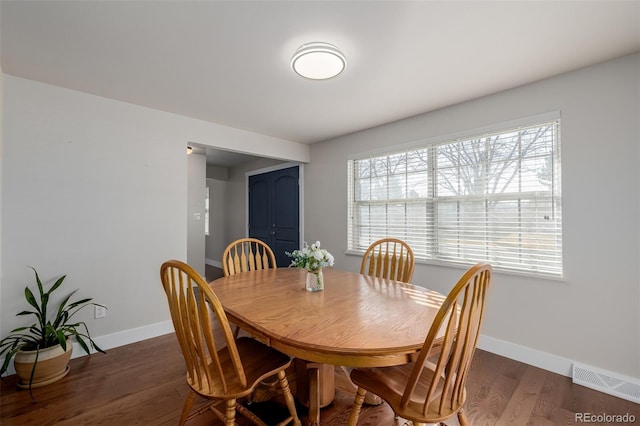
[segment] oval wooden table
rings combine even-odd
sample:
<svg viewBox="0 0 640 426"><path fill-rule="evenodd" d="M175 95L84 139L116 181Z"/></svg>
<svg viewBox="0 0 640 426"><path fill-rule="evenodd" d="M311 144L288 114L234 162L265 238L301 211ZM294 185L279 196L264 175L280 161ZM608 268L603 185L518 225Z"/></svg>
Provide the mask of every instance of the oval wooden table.
<svg viewBox="0 0 640 426"><path fill-rule="evenodd" d="M319 424L319 389L318 368L320 364L360 367L400 365L409 362L422 346L428 330L445 296L439 293L415 285L329 268L323 269L325 289L319 292L309 292L304 289L306 271L292 268L276 268L242 273L212 281L210 285L220 300L230 321L271 346L293 357L312 362L309 377L309 418L311 424Z"/></svg>

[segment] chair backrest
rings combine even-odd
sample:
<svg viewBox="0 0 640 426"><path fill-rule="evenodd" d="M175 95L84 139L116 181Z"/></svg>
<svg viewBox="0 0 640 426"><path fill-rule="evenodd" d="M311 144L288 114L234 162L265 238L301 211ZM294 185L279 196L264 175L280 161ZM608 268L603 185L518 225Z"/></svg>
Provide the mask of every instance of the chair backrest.
<svg viewBox="0 0 640 426"><path fill-rule="evenodd" d="M406 387L401 402L402 407L406 407L413 398L419 398L423 403L423 415L438 415L444 412L454 412L464 404L466 396L465 383L476 346L483 317L486 293L490 282L492 269L489 264L477 264L469 269L450 292L437 314L424 343ZM420 376L430 370L434 371L428 389L421 389L414 395ZM432 348L442 343L436 364L428 369L424 368ZM445 332L442 338L441 330Z"/></svg>
<svg viewBox="0 0 640 426"><path fill-rule="evenodd" d="M163 264L160 271L161 279L168 301L175 332L186 363L188 383L196 390L202 393L212 395L224 395L229 388L229 384L247 385L246 375L236 346L231 328L220 301L202 277L190 266L178 260L170 260ZM224 368L217 352L226 346L231 363L226 362ZM214 339L213 324L216 320L222 331L222 338ZM216 368L209 368L210 363Z"/></svg>
<svg viewBox="0 0 640 426"><path fill-rule="evenodd" d="M277 268L275 256L270 247L262 241L254 238L243 238L234 241L228 245L223 253L222 260L224 276L230 276L242 272L272 268Z"/></svg>
<svg viewBox="0 0 640 426"><path fill-rule="evenodd" d="M373 276L390 279L407 283L411 281L415 265L415 261L413 251L407 243L399 239L393 238L385 238L374 242L369 246L364 255L362 260L360 273Z"/></svg>

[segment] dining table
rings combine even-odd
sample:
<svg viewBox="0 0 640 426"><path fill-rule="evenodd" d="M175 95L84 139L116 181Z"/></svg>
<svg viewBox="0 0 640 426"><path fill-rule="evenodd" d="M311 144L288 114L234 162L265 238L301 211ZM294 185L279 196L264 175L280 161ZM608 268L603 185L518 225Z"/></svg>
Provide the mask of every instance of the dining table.
<svg viewBox="0 0 640 426"><path fill-rule="evenodd" d="M245 272L217 279L209 283L222 304L229 321L270 346L292 357L306 362L308 378L309 425L320 425L320 371L327 366L372 367L400 365L410 362L421 349L430 326L446 296L422 286L331 268L323 268L324 290L312 292L305 290L306 270L297 268L274 268Z"/></svg>

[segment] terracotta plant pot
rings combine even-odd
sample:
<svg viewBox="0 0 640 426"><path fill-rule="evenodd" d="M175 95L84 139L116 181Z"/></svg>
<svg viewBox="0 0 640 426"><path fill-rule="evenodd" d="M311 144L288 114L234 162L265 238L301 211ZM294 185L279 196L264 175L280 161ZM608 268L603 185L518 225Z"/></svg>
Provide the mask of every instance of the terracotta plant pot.
<svg viewBox="0 0 640 426"><path fill-rule="evenodd" d="M30 386L30 378L37 351L18 351L15 356L14 361L14 366L19 379L17 386L21 388L35 388L47 385L55 382L61 379L67 375L69 371L69 363L72 352L72 345L71 341L67 340L67 347L66 351L62 349L61 345L58 345L40 350L37 356L37 364L35 370L33 379Z"/></svg>

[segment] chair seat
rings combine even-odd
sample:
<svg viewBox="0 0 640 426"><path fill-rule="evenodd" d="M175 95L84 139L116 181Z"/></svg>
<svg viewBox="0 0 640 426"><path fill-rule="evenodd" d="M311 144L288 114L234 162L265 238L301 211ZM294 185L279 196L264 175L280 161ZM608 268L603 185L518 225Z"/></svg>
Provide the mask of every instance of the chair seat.
<svg viewBox="0 0 640 426"><path fill-rule="evenodd" d="M416 387L407 406L403 408L400 403L406 388L407 382L415 366L414 362L399 366L361 369L355 368L350 375L352 381L358 386L364 388L385 400L392 408L395 414L405 419L420 423L439 423L450 417L464 404L465 395L460 403L456 403L453 407L445 408L439 412L440 396L442 392L441 385L432 395L433 402L429 406L426 415L423 414L424 401L428 391L428 386L432 383L434 363L428 363L423 370L421 378Z"/></svg>
<svg viewBox="0 0 640 426"><path fill-rule="evenodd" d="M198 380L189 381L189 376L187 379L192 389L197 393L215 398L241 398L251 394L259 383L281 370L289 367L291 363L290 357L278 351L267 346L255 339L247 337L242 337L236 340L237 351L242 360L247 381L247 386L243 386L237 379L230 354L226 347L217 352L227 383L227 390L225 391L219 377L215 363L209 364L209 368L213 370L211 375L214 379L211 389L201 388L198 384ZM201 377L200 383L206 384L206 378Z"/></svg>

